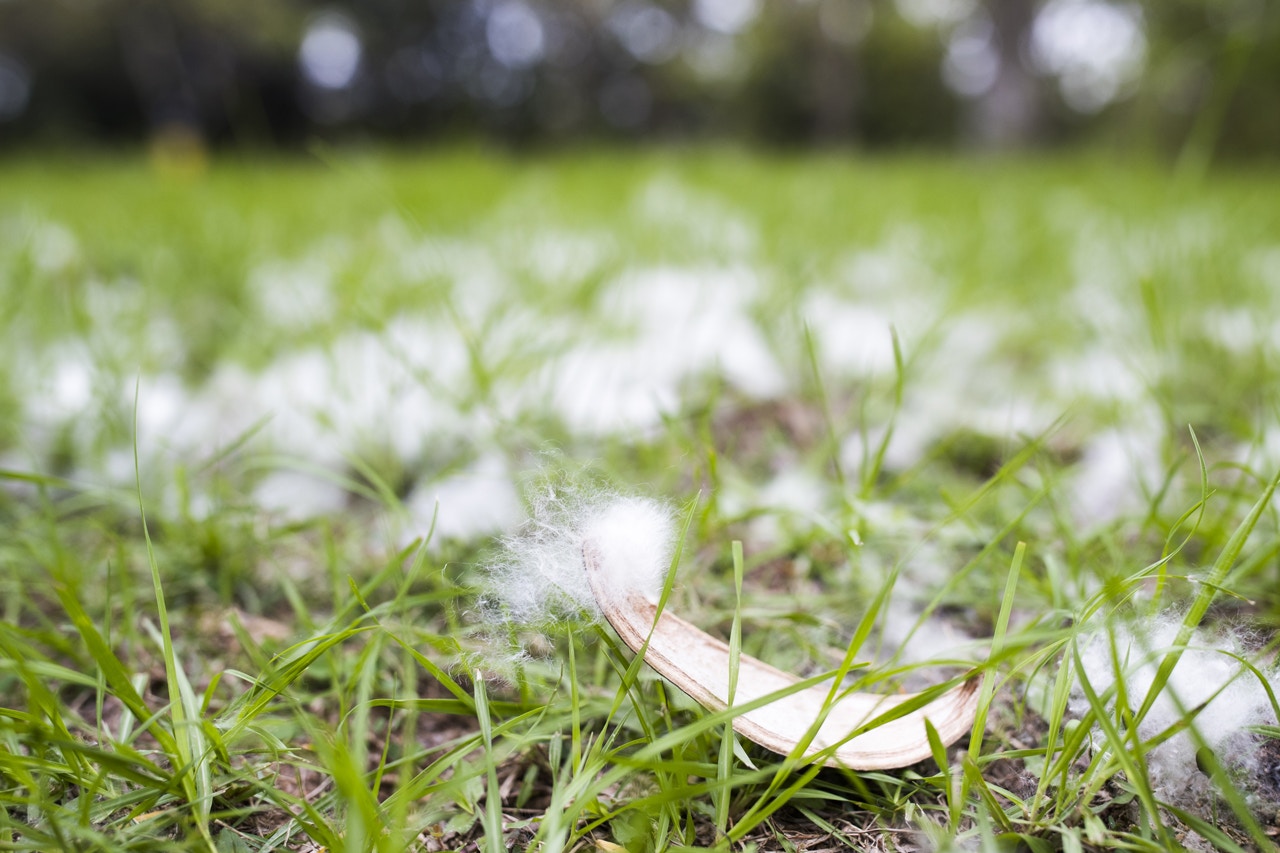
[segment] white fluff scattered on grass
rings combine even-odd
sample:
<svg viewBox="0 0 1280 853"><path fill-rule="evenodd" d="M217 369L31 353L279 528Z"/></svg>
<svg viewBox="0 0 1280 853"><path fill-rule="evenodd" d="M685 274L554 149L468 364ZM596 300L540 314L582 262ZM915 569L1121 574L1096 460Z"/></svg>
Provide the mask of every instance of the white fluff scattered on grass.
<svg viewBox="0 0 1280 853"><path fill-rule="evenodd" d="M434 481L418 483L405 502L408 513L406 529L402 532L400 542L406 545L414 538L432 532L431 546L446 540L467 541L491 535L514 526L521 518L523 509L506 462L498 453L489 453L482 456L465 469Z"/></svg>
<svg viewBox="0 0 1280 853"><path fill-rule="evenodd" d="M580 617L598 618L599 612L587 581L583 559L583 545L589 541L598 549L609 588L619 592L639 591L655 599L661 589L670 562L674 539L674 521L669 507L654 500L610 494L583 497L550 489L535 502L531 518L517 534L503 540L503 554L487 567L488 608L494 616L533 626Z"/></svg>
<svg viewBox="0 0 1280 853"><path fill-rule="evenodd" d="M537 398L546 400L574 431L596 434L654 429L661 424L663 414L678 409L682 386L695 376L720 373L736 388L753 397L765 399L786 393L789 382L770 346L766 333L752 314L760 286L758 274L748 266L707 265L703 267L645 267L630 270L609 283L600 296L595 313L619 324L601 339L581 339L546 364L536 387L548 389Z"/></svg>
<svg viewBox="0 0 1280 853"><path fill-rule="evenodd" d="M1151 429L1135 428L1106 430L1091 437L1084 444L1082 458L1068 480L1068 502L1076 524L1086 528L1111 523L1118 519L1139 518L1149 503L1148 494L1155 492L1164 474L1160 451L1162 435Z"/></svg>
<svg viewBox="0 0 1280 853"><path fill-rule="evenodd" d="M1221 765L1244 791L1258 790L1259 774L1269 771L1257 764L1257 746L1248 726L1276 724L1276 715L1265 687L1236 658L1250 659L1245 639L1234 633L1211 634L1198 630L1192 638L1159 697L1137 727L1143 741L1167 731L1202 703L1208 703L1194 719L1194 726ZM1190 733L1182 731L1152 749L1145 758L1155 795L1161 800L1192 809L1201 808L1214 798L1213 784L1196 765L1197 746ZM1164 617L1153 621L1148 632L1139 636L1117 628L1114 639L1130 707L1135 710L1142 703L1166 654L1175 647L1181 617ZM1107 634L1099 633L1080 650L1084 673L1099 696L1115 683L1116 675ZM1267 678L1273 691L1280 690L1280 676L1273 663L1254 662ZM1073 715L1082 716L1090 704L1078 686L1070 704Z"/></svg>

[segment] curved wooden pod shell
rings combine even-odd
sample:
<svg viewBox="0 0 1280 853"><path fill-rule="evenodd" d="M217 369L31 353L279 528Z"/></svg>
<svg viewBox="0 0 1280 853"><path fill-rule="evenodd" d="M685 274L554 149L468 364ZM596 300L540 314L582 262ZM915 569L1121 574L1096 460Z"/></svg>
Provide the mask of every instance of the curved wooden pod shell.
<svg viewBox="0 0 1280 853"><path fill-rule="evenodd" d="M848 735L868 721L921 694L884 695L858 692L845 693L834 705L803 755L817 761L817 754L838 742L845 741L821 759L825 765L856 770L883 770L909 766L932 756L923 720L931 720L944 745L950 745L973 728L983 676L975 674L922 707L847 740ZM588 583L603 615L627 646L644 657L646 663L704 707L717 711L728 707L730 651L728 645L669 612L658 614L656 605L638 590L612 591L607 582L596 550L589 544L583 549ZM778 754L791 754L822 712L830 693L830 682L811 686L733 718L733 728L745 737ZM786 688L801 680L749 655L740 654L734 704L741 705Z"/></svg>

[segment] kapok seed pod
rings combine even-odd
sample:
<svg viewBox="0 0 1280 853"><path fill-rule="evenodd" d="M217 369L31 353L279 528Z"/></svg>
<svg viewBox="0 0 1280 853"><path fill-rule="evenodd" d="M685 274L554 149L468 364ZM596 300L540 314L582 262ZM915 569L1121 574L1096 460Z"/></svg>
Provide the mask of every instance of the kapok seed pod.
<svg viewBox="0 0 1280 853"><path fill-rule="evenodd" d="M973 728L983 676L976 673L921 707L850 738L850 733L921 694L884 695L861 692L840 693L804 753L806 759L822 760L825 765L856 770L880 770L906 767L933 756L923 721L931 721L943 745L950 745ZM716 711L728 707L731 650L728 645L666 610L659 615L656 604L637 588L616 588L602 562L601 550L588 540L582 548L588 582L602 614L629 648L644 655L644 662L704 707ZM791 754L819 718L832 693L829 682L803 688L733 718L734 729L750 740L778 754ZM739 654L734 704L740 706L795 685L799 679L749 655ZM837 747L822 756L817 755L838 743Z"/></svg>

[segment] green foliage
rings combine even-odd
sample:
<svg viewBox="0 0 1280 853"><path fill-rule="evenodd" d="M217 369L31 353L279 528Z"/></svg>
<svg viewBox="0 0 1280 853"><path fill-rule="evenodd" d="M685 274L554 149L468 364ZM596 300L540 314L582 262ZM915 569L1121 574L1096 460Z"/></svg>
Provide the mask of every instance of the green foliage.
<svg viewBox="0 0 1280 853"><path fill-rule="evenodd" d="M1273 686L1277 639L1276 392L1269 266L1280 221L1274 175L1215 174L1194 194L1159 173L1079 159L1013 163L773 158L715 150L520 160L471 153L327 155L329 163L225 162L183 184L134 162L29 160L0 167L0 468L0 850L300 850L565 849L612 842L629 850L858 848L1166 849L1200 839L1224 849L1264 849L1274 835L1275 765L1244 769L1208 746L1213 705L1186 706L1152 734L1161 689L1202 660L1208 630L1248 625L1237 681ZM566 623L541 636L480 618L488 535L400 529L414 486L458 473L490 453L518 476L541 465L614 488L647 490L685 504L688 527L663 606L814 684L833 669L859 689L888 691L956 680L975 664L986 672L979 727L956 747L933 740L934 760L896 773L824 771L737 739L730 711L704 712L630 656L609 632ZM150 389L172 378L192 401L229 364L251 378L296 355L387 333L404 316L430 317L461 340L456 384L417 364L415 376L441 408L473 415L463 436L440 434L403 453L394 422L352 436L336 462L281 443L269 411L255 412L229 441L208 446L144 429ZM587 432L531 388L584 340L625 341L636 319L610 308L619 277L650 269L749 270L760 291L746 310L784 374L786 391L760 400L709 366L680 380L678 399L651 427ZM892 310L879 367L841 363L809 299L819 293ZM270 264L311 264L331 278L331 312L292 327L266 312L254 284ZM1129 502L1103 513L1105 481L1082 479L1100 434L1132 435L1152 461L1129 471ZM283 469L339 490L342 508L302 517L262 506L260 484ZM1171 798L1152 755L1186 735L1200 760L1203 799ZM61 420L40 402L69 347L89 352L90 389ZM410 265L454 252L507 282L487 314L467 302L455 268ZM532 260L554 238L590 248L584 273L549 276ZM967 416L1020 402L1050 412L1026 429ZM1127 631L1174 615L1174 641L1151 649L1125 646ZM799 471L821 499L796 506L765 487ZM1248 728L1262 757L1277 756L1275 719ZM1111 394L1089 384L1125 368L1138 380ZM1155 678L1140 689L1113 675L1143 665ZM1067 369L1102 351L1115 356L1084 377ZM155 329L177 329L179 345L156 340ZM315 415L336 422L346 399Z"/></svg>

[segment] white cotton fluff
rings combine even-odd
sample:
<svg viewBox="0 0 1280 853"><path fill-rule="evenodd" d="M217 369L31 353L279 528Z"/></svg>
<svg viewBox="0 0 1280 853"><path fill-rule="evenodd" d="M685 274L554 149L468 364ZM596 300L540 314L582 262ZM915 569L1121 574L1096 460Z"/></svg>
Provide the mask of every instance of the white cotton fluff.
<svg viewBox="0 0 1280 853"><path fill-rule="evenodd" d="M653 600L658 599L670 562L674 528L671 513L661 504L641 498L618 498L600 507L587 517L583 530L583 542L589 542L599 551L601 568L608 590L616 593L639 592Z"/></svg>
<svg viewBox="0 0 1280 853"><path fill-rule="evenodd" d="M638 591L654 599L660 593L670 561L674 539L674 522L670 508L659 502L642 498L612 495L583 498L550 490L534 504L532 516L517 534L503 540L503 554L487 567L488 609L492 615L523 624L538 625L583 616L598 618L599 612L587 580L582 551L589 541L598 552L607 587L619 593Z"/></svg>
<svg viewBox="0 0 1280 853"><path fill-rule="evenodd" d="M1257 791L1266 768L1258 766L1256 745L1247 726L1276 724L1276 714L1264 687L1253 673L1246 671L1233 655L1248 659L1246 644L1234 633L1214 635L1202 630L1194 634L1163 690L1137 728L1144 741L1165 732L1199 704L1209 702L1195 718L1194 727L1230 775L1245 791ZM1149 775L1157 798L1193 810L1201 809L1214 800L1213 784L1196 765L1196 742L1185 730L1156 746L1146 756ZM1124 628L1115 631L1115 643L1131 708L1141 705L1167 652L1175 646L1181 617L1163 617L1154 621L1147 632L1139 637ZM1116 676L1107 635L1101 632L1080 649L1084 674L1099 695L1114 685ZM1070 711L1081 717L1090 706L1079 686L1072 697ZM1280 690L1280 672L1256 662L1274 690Z"/></svg>

